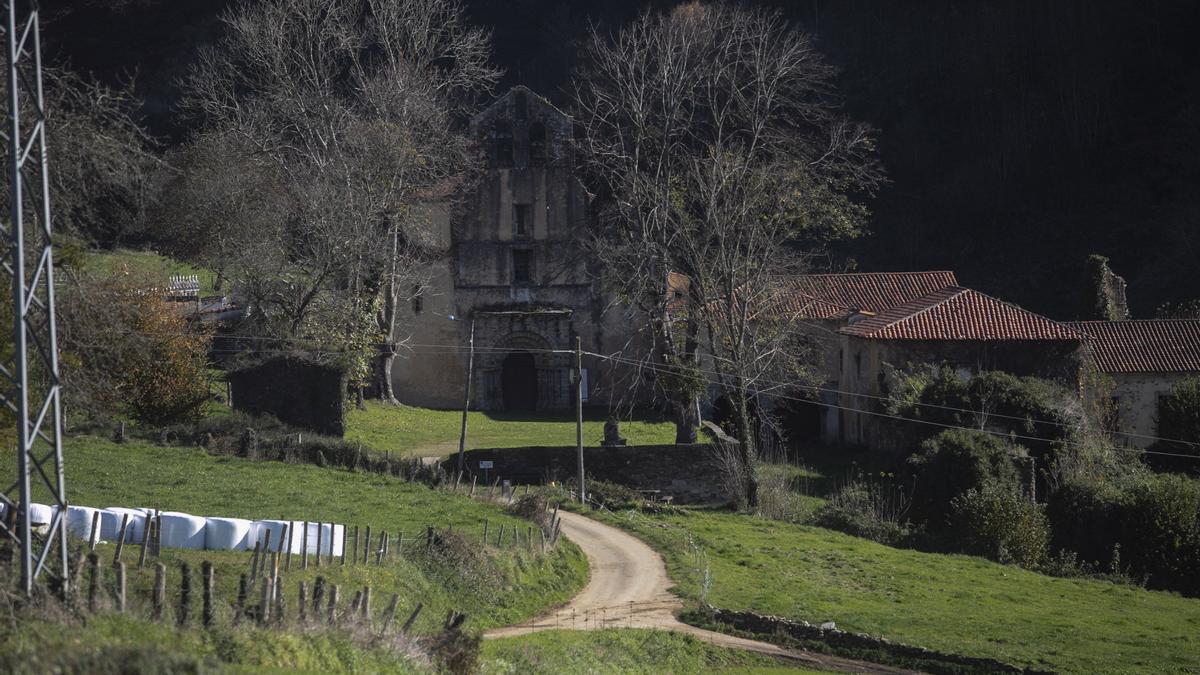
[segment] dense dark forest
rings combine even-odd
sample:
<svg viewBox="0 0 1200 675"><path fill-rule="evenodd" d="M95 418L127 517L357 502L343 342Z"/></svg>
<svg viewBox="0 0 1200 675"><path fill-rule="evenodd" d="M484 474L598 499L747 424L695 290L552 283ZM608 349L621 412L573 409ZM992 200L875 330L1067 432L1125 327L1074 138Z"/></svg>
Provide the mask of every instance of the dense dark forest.
<svg viewBox="0 0 1200 675"><path fill-rule="evenodd" d="M890 183L872 202L871 235L842 247L840 259L870 270L945 268L957 271L963 283L1059 318L1076 318L1085 311L1087 255L1102 253L1127 280L1133 315L1152 316L1160 305L1200 297L1200 278L1194 272L1200 250L1200 84L1196 68L1197 5L1191 2L1078 0L965 2L945 0L900 3L881 0L782 0L772 3L811 33L841 72L839 87L850 111L877 127ZM229 0L92 0L61 9L44 30L53 58L107 81L136 75L148 125L168 144L186 135L186 123L174 116L175 84L199 45L219 34L218 16ZM507 70L505 84L524 83L561 102L578 47L589 26L618 26L648 5L643 1L553 2L549 0L475 0L469 3L474 22L494 29L496 61Z"/></svg>

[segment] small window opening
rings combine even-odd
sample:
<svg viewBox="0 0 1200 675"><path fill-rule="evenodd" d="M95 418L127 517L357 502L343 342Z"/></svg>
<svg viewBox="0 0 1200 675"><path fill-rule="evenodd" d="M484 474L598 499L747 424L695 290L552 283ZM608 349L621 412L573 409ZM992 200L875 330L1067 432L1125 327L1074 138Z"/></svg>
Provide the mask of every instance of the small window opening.
<svg viewBox="0 0 1200 675"><path fill-rule="evenodd" d="M512 250L513 268L513 282L516 284L525 284L530 282L532 278L531 261L531 252L527 250Z"/></svg>
<svg viewBox="0 0 1200 675"><path fill-rule="evenodd" d="M493 135L494 153L497 166L502 167L511 167L513 163L513 135L511 123L506 120L497 120L493 129Z"/></svg>
<svg viewBox="0 0 1200 675"><path fill-rule="evenodd" d="M546 158L546 130L544 125L540 122L534 122L529 127L528 133L529 139L529 151L531 163L536 164L544 163Z"/></svg>
<svg viewBox="0 0 1200 675"><path fill-rule="evenodd" d="M513 204L513 233L515 237L525 237L530 235L532 227L531 216L531 208L529 204Z"/></svg>

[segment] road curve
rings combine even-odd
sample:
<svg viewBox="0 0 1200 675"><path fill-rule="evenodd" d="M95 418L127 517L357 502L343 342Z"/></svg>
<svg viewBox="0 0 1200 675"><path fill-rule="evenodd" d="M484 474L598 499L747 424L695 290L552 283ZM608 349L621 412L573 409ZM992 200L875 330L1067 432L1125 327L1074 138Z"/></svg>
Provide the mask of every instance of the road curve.
<svg viewBox="0 0 1200 675"><path fill-rule="evenodd" d="M524 623L485 632L484 638L511 637L544 630L563 629L591 630L612 627L652 628L687 634L719 646L746 650L769 655L811 668L849 672L910 673L902 669L779 647L775 645L698 628L679 621L674 614L682 608L682 601L668 591L672 585L661 556L641 540L619 529L573 513L560 511L563 533L581 548L589 559L590 579L584 590L563 607Z"/></svg>

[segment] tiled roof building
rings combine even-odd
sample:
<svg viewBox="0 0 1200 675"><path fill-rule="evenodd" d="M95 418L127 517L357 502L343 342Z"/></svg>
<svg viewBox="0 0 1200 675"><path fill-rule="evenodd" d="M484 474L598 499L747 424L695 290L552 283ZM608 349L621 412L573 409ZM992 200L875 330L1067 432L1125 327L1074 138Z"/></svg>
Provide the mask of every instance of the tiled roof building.
<svg viewBox="0 0 1200 675"><path fill-rule="evenodd" d="M1071 327L1086 335L1095 363L1101 371L1109 373L1200 373L1200 320L1170 320L1085 321L1069 323Z"/></svg>
<svg viewBox="0 0 1200 675"><path fill-rule="evenodd" d="M768 311L773 314L784 314L811 319L843 319L859 311L878 312L916 299L935 291L958 283L955 274L950 271L922 271L918 272L879 272L799 275L780 280L773 294L773 300Z"/></svg>
<svg viewBox="0 0 1200 675"><path fill-rule="evenodd" d="M1081 341L1084 336L1068 326L973 290L957 286L948 286L906 303L895 306L876 314L854 320L840 331L845 334L868 339L905 340L1004 341L1052 340Z"/></svg>

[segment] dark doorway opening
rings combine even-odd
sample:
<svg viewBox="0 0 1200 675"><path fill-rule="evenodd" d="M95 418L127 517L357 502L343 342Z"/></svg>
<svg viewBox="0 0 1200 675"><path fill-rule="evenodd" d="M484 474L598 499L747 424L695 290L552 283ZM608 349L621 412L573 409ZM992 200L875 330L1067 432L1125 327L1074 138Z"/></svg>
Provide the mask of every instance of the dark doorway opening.
<svg viewBox="0 0 1200 675"><path fill-rule="evenodd" d="M501 383L504 406L506 411L534 411L537 407L538 392L537 387L537 374L534 358L530 352L522 351L516 351L507 355L502 363Z"/></svg>

